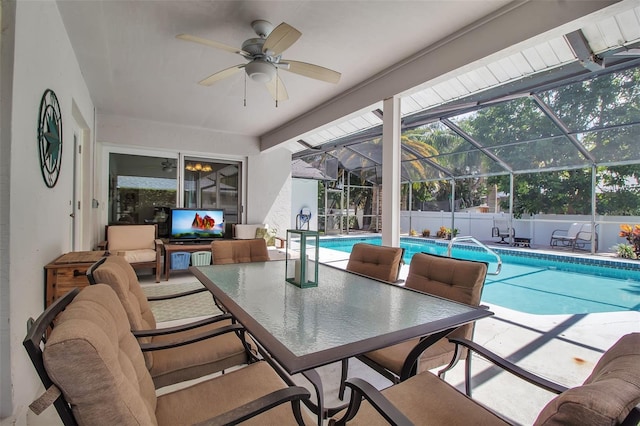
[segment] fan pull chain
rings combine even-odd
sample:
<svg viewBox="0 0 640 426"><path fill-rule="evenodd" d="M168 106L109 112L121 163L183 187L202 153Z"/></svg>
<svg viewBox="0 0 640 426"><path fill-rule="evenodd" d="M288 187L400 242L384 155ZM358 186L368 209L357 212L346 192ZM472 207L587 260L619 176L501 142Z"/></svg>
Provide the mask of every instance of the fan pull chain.
<svg viewBox="0 0 640 426"><path fill-rule="evenodd" d="M245 71L244 76L244 107L246 107L246 101L247 83L247 75Z"/></svg>
<svg viewBox="0 0 640 426"><path fill-rule="evenodd" d="M278 97L279 79L279 70L276 66L276 93L275 106L277 109L278 105Z"/></svg>

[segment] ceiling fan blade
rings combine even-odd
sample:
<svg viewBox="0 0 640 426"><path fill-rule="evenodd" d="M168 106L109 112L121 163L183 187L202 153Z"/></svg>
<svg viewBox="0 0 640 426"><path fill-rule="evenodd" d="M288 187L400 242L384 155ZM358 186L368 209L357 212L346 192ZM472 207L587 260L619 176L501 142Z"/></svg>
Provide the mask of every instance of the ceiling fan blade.
<svg viewBox="0 0 640 426"><path fill-rule="evenodd" d="M276 56L282 53L297 41L301 37L301 32L289 25L283 22L272 31L266 39L263 48L263 53L268 51L273 52L272 55Z"/></svg>
<svg viewBox="0 0 640 426"><path fill-rule="evenodd" d="M182 40L194 42L219 49L224 50L231 53L235 53L247 57L251 56L249 53L239 48L237 48L221 43L215 41L194 36L186 34L180 34L175 37Z"/></svg>
<svg viewBox="0 0 640 426"><path fill-rule="evenodd" d="M331 83L338 83L342 74L327 68L316 65L298 61L285 60L283 59L281 63L290 65L288 68L284 67L281 69L307 77Z"/></svg>
<svg viewBox="0 0 640 426"><path fill-rule="evenodd" d="M242 70L246 66L243 64L237 65L223 70L213 74L210 76L200 81L198 84L205 86L209 86L222 79L229 77L234 74Z"/></svg>
<svg viewBox="0 0 640 426"><path fill-rule="evenodd" d="M281 79L277 76L265 84L269 92L274 100L279 101L285 101L289 99L287 91Z"/></svg>

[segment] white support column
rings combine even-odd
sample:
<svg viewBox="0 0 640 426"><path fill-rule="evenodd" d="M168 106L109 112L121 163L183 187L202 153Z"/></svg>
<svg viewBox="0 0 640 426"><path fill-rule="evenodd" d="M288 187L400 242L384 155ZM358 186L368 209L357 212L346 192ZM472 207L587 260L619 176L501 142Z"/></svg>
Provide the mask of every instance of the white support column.
<svg viewBox="0 0 640 426"><path fill-rule="evenodd" d="M399 247L400 243L400 189L401 131L401 117L400 98L395 96L384 100L383 107L383 129L382 148L383 152L382 161L382 241L383 245Z"/></svg>

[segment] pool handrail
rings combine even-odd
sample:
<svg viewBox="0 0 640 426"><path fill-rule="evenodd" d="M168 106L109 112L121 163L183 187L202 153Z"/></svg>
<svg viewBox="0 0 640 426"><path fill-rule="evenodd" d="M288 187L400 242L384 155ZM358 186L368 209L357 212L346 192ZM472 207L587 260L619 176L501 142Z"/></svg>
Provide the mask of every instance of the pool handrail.
<svg viewBox="0 0 640 426"><path fill-rule="evenodd" d="M454 242L461 242L465 241L472 242L483 248L485 250L496 257L497 261L497 268L495 272L487 272L487 275L497 275L500 273L502 266L502 262L501 258L498 253L479 241L475 238L471 236L461 236L457 237L453 237L450 241L448 245L447 254L448 257L451 257L452 249Z"/></svg>

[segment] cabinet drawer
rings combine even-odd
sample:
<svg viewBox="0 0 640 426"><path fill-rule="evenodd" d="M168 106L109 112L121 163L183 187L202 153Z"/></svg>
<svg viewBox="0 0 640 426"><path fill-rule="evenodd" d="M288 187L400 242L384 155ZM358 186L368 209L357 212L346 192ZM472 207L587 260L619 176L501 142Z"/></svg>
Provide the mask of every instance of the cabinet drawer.
<svg viewBox="0 0 640 426"><path fill-rule="evenodd" d="M56 269L53 273L56 284L59 288L62 285L77 286L88 285L88 281L86 276L86 272L89 267L83 266L79 266L79 267L61 268Z"/></svg>

